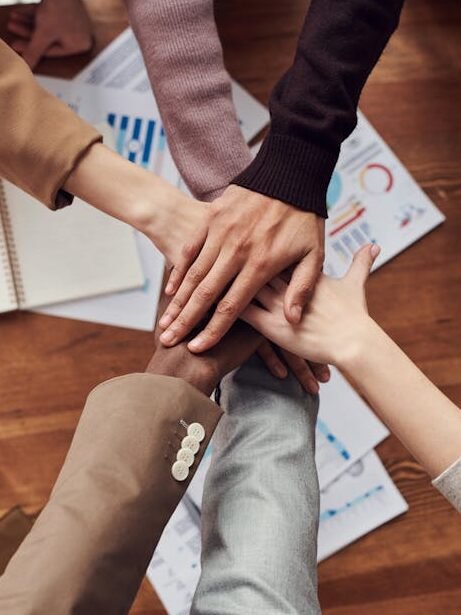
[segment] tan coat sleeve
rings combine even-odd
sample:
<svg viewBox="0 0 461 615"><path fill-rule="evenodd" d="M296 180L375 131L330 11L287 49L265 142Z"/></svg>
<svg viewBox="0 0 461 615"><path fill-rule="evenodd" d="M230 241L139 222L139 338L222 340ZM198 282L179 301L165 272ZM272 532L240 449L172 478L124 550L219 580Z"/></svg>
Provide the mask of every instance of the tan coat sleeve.
<svg viewBox="0 0 461 615"><path fill-rule="evenodd" d="M101 140L99 133L92 127L79 118L68 106L44 90L37 82L25 62L0 39L0 115L2 127L2 134L0 140L0 176L10 181L42 202L52 209L59 207L59 192L71 172L81 157L93 143Z"/></svg>
<svg viewBox="0 0 461 615"><path fill-rule="evenodd" d="M219 407L183 380L146 374L134 374L112 380L97 387L89 396L67 457L47 505L0 579L0 614L5 615L99 615L103 614L118 615L128 612L163 529L186 489L222 413ZM206 435L187 480L179 483L172 477L171 468L185 432L181 419L187 423L198 422L203 425Z"/></svg>

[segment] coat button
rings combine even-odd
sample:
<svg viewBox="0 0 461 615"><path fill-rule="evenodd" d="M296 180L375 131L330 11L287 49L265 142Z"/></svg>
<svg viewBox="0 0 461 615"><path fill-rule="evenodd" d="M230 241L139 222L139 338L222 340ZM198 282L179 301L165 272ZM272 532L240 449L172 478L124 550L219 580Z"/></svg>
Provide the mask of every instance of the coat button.
<svg viewBox="0 0 461 615"><path fill-rule="evenodd" d="M184 461L176 461L173 465L171 471L173 478L178 481L182 482L188 478L189 472L189 468Z"/></svg>
<svg viewBox="0 0 461 615"><path fill-rule="evenodd" d="M177 453L177 460L183 462L189 467L193 465L195 458L195 456L192 451L188 448L181 448Z"/></svg>
<svg viewBox="0 0 461 615"><path fill-rule="evenodd" d="M194 437L198 442L202 442L205 438L205 429L200 423L196 422L191 424L190 424L187 429L187 434L190 436Z"/></svg>
<svg viewBox="0 0 461 615"><path fill-rule="evenodd" d="M181 444L182 448L186 448L191 450L194 455L199 451L200 445L197 439L196 439L192 436L189 435L184 438L183 439Z"/></svg>

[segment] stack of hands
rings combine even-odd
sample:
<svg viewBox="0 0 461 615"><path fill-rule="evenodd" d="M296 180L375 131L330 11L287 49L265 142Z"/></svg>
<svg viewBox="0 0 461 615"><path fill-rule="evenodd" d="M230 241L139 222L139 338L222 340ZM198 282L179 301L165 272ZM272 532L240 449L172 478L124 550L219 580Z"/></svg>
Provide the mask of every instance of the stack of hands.
<svg viewBox="0 0 461 615"><path fill-rule="evenodd" d="M380 251L377 245L366 245L356 254L349 271L344 278L337 280L321 275L311 295L309 303L299 322L295 324L289 323L284 312L289 284L280 277L274 278L258 292L254 300L246 307L241 316L212 348L202 353L191 354L189 350L193 334L185 334L185 339L168 349L157 343L157 349L146 371L161 375L174 375L185 380L209 396L223 376L240 365L265 344L264 337L304 360L319 364L332 364L347 371L358 358L366 354L367 345L372 342L376 326L368 314L365 292L365 285L374 262ZM159 312L165 316L168 299L164 294L159 304ZM160 327L156 328L156 342L164 335Z"/></svg>

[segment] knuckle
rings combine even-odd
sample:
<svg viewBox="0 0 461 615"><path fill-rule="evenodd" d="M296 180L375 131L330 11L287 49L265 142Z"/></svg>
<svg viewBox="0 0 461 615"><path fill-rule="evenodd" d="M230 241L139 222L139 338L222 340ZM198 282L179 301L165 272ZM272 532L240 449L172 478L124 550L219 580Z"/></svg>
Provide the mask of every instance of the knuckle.
<svg viewBox="0 0 461 615"><path fill-rule="evenodd" d="M255 273L260 274L264 274L267 269L267 257L261 254L260 254L252 258L251 265L252 269Z"/></svg>
<svg viewBox="0 0 461 615"><path fill-rule="evenodd" d="M208 286L204 285L201 285L197 287L196 291L196 295L198 299L202 302L211 302L213 299L214 294L212 289Z"/></svg>
<svg viewBox="0 0 461 615"><path fill-rule="evenodd" d="M187 275L188 281L194 283L199 283L203 278L203 272L200 268L196 266L192 266L189 271Z"/></svg>
<svg viewBox="0 0 461 615"><path fill-rule="evenodd" d="M205 334L208 340L212 342L216 342L219 340L220 336L218 329L213 326L214 325L210 326L210 324L206 329L206 330Z"/></svg>
<svg viewBox="0 0 461 615"><path fill-rule="evenodd" d="M217 311L219 314L232 317L237 313L238 307L235 301L231 299L224 299L220 301L217 307Z"/></svg>
<svg viewBox="0 0 461 615"><path fill-rule="evenodd" d="M186 329L191 325L190 321L187 315L180 314L176 319L173 326L176 331Z"/></svg>
<svg viewBox="0 0 461 615"><path fill-rule="evenodd" d="M183 301L180 298L176 297L171 301L171 303L169 306L166 311L169 313L173 312L177 312L183 309L184 305Z"/></svg>
<svg viewBox="0 0 461 615"><path fill-rule="evenodd" d="M210 205L207 212L208 219L208 223L211 224L215 222L219 217L221 213L221 208L219 203L215 202Z"/></svg>
<svg viewBox="0 0 461 615"><path fill-rule="evenodd" d="M230 252L233 257L243 254L245 252L246 246L245 241L240 238L234 238L230 243Z"/></svg>
<svg viewBox="0 0 461 615"><path fill-rule="evenodd" d="M195 254L196 250L196 246L192 243L188 243L183 246L181 252L182 256L187 260L192 259Z"/></svg>

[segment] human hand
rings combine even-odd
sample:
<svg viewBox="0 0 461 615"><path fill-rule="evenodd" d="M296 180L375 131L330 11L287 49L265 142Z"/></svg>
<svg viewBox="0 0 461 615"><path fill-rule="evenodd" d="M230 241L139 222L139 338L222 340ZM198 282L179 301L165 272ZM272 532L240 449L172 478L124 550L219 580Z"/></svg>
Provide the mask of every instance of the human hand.
<svg viewBox="0 0 461 615"><path fill-rule="evenodd" d="M287 286L281 278L274 279L257 294L256 299L263 307L252 304L240 316L266 337L287 350L312 361L340 365L345 357L352 353L355 346L359 341L369 319L365 294L365 285L374 261L379 253L379 247L375 245L367 245L357 252L348 273L339 281L322 275L316 287L308 307L299 324L293 325L286 321L283 304Z"/></svg>
<svg viewBox="0 0 461 615"><path fill-rule="evenodd" d="M311 394L317 394L319 391L319 383L329 382L330 374L329 366L307 361L288 351L281 348L274 347L268 340L264 340L259 348L257 352L272 375L280 379L286 378L290 370L305 391Z"/></svg>
<svg viewBox="0 0 461 615"><path fill-rule="evenodd" d="M270 280L288 268L295 267L284 298L284 314L290 322L297 323L319 276L323 262L324 250L324 220L314 214L304 212L284 203L237 186L232 185L208 207L206 220L183 249L181 258L174 268L166 289L167 294L175 296L159 323L165 330L159 341L170 347L183 339L202 319L204 315L215 302L219 301L215 313L203 331L188 346L192 352L202 352L214 346L229 329L258 291Z"/></svg>
<svg viewBox="0 0 461 615"><path fill-rule="evenodd" d="M50 58L68 56L86 52L91 49L93 42L91 23L84 5L81 0L42 0L40 4L26 6L11 10L7 27L9 32L16 36L12 44L13 49L20 54L33 70L43 56Z"/></svg>
<svg viewBox="0 0 461 615"><path fill-rule="evenodd" d="M166 348L157 341L161 331L157 326L155 336L157 344L154 354L146 369L146 372L159 375L165 375L183 379L205 394L210 395L224 376L241 365L255 352L263 340L257 332L244 322L238 321L214 348L207 352L200 354L193 354L187 348L187 340L171 348ZM159 314L163 310L167 302L165 294L160 301Z"/></svg>

